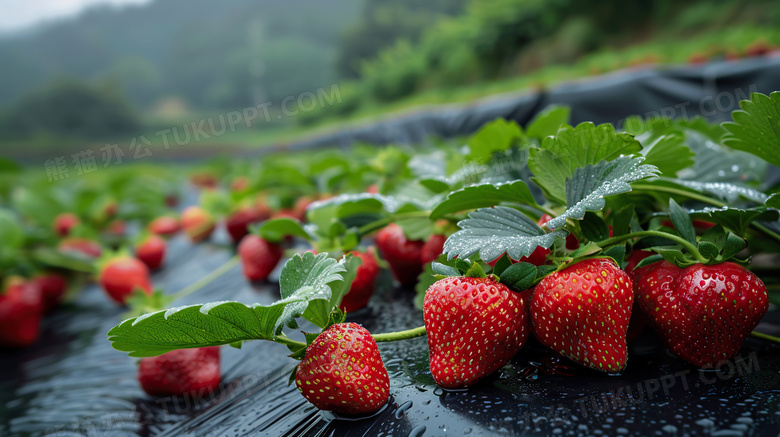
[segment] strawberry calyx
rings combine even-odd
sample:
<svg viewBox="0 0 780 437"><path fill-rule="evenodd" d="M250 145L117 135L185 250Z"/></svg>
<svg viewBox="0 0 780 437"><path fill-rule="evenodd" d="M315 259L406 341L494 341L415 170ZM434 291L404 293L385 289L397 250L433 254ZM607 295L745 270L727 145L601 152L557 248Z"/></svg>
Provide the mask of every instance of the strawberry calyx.
<svg viewBox="0 0 780 437"><path fill-rule="evenodd" d="M126 246L123 246L116 250L117 251L112 251L107 249L103 251L102 256L93 262L94 271L97 273L104 271L107 267L113 263L124 259L133 258L129 250Z"/></svg>
<svg viewBox="0 0 780 437"><path fill-rule="evenodd" d="M602 247L607 247L619 243L623 246L625 241L636 239L633 245L633 250L640 249L654 252L656 254L642 260L635 268L640 268L661 260L666 260L681 268L697 264L715 265L727 262L732 262L745 266L749 265L749 259L741 259L736 256L748 246L745 239L725 229L720 225L715 225L709 228L701 237L697 237L692 221L688 213L671 198L669 210L669 215L673 224L673 228L665 227L662 222L660 228L634 232L600 241L596 244Z"/></svg>

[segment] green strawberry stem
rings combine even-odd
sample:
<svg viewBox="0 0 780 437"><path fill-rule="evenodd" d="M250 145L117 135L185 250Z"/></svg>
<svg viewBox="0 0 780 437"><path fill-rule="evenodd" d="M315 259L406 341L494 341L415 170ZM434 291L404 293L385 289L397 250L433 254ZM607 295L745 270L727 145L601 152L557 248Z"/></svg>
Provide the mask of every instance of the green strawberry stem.
<svg viewBox="0 0 780 437"><path fill-rule="evenodd" d="M632 190L636 191L657 192L663 192L683 196L695 200L697 200L719 207L727 206L727 204L717 200L698 193L692 193L684 190L680 190L672 187L655 186L651 185L636 184L632 184ZM760 223L751 223L751 226L776 240L776 241L780 242L780 235Z"/></svg>
<svg viewBox="0 0 780 437"><path fill-rule="evenodd" d="M361 235L365 235L380 229L390 224L400 220L414 218L426 218L430 216L431 211L413 211L411 212L395 214L385 218L366 224L358 229L358 233Z"/></svg>
<svg viewBox="0 0 780 437"><path fill-rule="evenodd" d="M426 335L426 331L424 325L419 327L402 331L388 333L384 333L372 335L376 342L389 342L410 339Z"/></svg>
<svg viewBox="0 0 780 437"><path fill-rule="evenodd" d="M200 289L230 270L239 263L240 259L238 255L235 255L222 265L199 280L183 289L178 292L174 293L171 297L173 301L181 299Z"/></svg>
<svg viewBox="0 0 780 437"><path fill-rule="evenodd" d="M425 326L421 326L419 327L403 331L375 334L371 334L377 343L397 341L420 337L426 334ZM291 339L284 334L280 334L274 338L275 342L289 346L293 346L297 348L303 348L308 347L306 343Z"/></svg>
<svg viewBox="0 0 780 437"><path fill-rule="evenodd" d="M284 334L279 334L281 335L276 336L273 341L282 344L289 346L293 346L297 348L306 348L307 344L303 342L298 341L291 339Z"/></svg>
<svg viewBox="0 0 780 437"><path fill-rule="evenodd" d="M696 245L695 245L681 237L668 233L659 231L647 230L609 238L595 243L602 247L610 246L628 240L639 237L652 236L659 237L674 241L682 246L702 264L705 264L710 261L700 253Z"/></svg>
<svg viewBox="0 0 780 437"><path fill-rule="evenodd" d="M752 336L780 344L780 338L766 334L761 333L756 331L752 331L751 334Z"/></svg>

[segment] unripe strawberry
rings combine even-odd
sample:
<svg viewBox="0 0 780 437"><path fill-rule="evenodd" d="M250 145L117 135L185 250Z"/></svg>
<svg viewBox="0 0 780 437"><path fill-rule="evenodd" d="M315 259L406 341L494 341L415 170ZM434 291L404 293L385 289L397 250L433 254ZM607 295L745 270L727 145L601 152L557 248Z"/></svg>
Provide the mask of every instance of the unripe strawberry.
<svg viewBox="0 0 780 437"><path fill-rule="evenodd" d="M182 212L181 220L182 228L193 243L196 243L208 239L215 228L216 223L210 213L203 209L197 206L190 206Z"/></svg>

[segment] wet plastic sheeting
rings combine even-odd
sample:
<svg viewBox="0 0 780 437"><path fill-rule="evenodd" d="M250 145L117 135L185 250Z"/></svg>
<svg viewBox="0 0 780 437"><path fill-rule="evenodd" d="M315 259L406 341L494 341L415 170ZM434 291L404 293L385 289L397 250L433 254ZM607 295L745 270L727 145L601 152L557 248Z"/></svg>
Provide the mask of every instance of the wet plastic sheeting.
<svg viewBox="0 0 780 437"><path fill-rule="evenodd" d="M631 115L653 116L658 114L677 118L701 115L713 121L730 121L730 113L738 108L738 101L748 97L751 91L767 94L780 89L780 56L731 61L719 61L697 66L641 67L559 84L546 91L532 92L525 91L488 98L466 104L424 106L415 111L406 113L374 123L344 128L336 132L297 142L283 145L285 149L296 150L332 146L346 146L359 142L381 145L426 143L432 137L449 138L470 135L486 123L500 117L525 125L539 112L552 103L572 106L571 122L575 124L587 121L618 124ZM274 150L269 148L258 153L264 153Z"/></svg>
<svg viewBox="0 0 780 437"><path fill-rule="evenodd" d="M634 349L627 369L621 376L609 376L578 367L532 343L493 377L468 391L446 392L436 387L428 371L428 352L425 338L379 345L391 379L391 403L373 417L355 421L316 411L287 380L294 361L286 357L287 348L268 342L247 342L241 350L222 347L223 389L199 401L185 397L156 399L146 396L136 383L134 359L112 349L104 333L119 321L121 312L94 285L87 288L71 306L64 307L46 321L44 338L34 347L21 351L0 353L0 435L116 436L147 435L185 436L302 435L340 436L411 435L663 435L699 435L718 431L720 435L776 435L780 430L780 348L751 338L739 354L743 359L724 365L721 372L700 372L667 353L652 334L644 336ZM168 266L154 277L155 283L169 291L179 290L224 263L232 254L227 246L204 244L193 247L181 237L172 240ZM389 277L384 271L383 286L368 308L350 317L376 333L420 326L423 315L412 306L412 291L388 287ZM276 285L249 286L237 267L177 305L222 300L269 303L279 297ZM773 311L764 330L775 330L780 314Z"/></svg>

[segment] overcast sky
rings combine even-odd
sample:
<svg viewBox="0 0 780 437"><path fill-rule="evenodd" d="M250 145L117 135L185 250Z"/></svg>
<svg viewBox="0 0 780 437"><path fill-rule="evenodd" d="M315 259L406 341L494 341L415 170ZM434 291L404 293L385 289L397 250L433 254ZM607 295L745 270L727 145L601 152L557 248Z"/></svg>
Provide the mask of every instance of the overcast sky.
<svg viewBox="0 0 780 437"><path fill-rule="evenodd" d="M73 16L88 6L98 4L113 4L117 5L145 3L150 0L3 0L0 9L0 32L22 30L32 25L45 21L60 18Z"/></svg>

